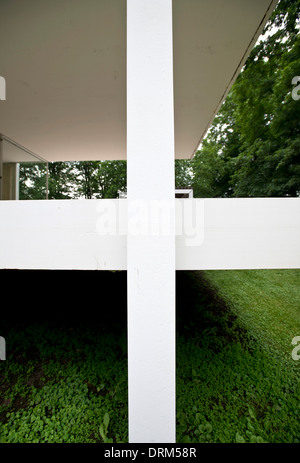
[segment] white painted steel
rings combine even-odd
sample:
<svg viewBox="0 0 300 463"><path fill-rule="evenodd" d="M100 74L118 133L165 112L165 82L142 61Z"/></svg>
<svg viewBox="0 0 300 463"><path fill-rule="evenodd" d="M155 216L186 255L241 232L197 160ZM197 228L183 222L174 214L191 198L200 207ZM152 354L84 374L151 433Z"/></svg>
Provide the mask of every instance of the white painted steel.
<svg viewBox="0 0 300 463"><path fill-rule="evenodd" d="M183 233L176 236L176 269L181 270L214 269L255 269L300 268L300 198L239 198L235 199L212 199L176 200L179 228L182 223L180 206L184 204L187 212L187 201L191 201L191 207L186 215L185 224L183 224Z"/></svg>
<svg viewBox="0 0 300 463"><path fill-rule="evenodd" d="M6 81L4 77L0 76L0 100L6 100Z"/></svg>
<svg viewBox="0 0 300 463"><path fill-rule="evenodd" d="M127 0L127 164L128 186L128 239L127 244L128 308L129 442L134 443L175 443L175 276L174 137L172 23L172 0ZM167 229L160 228L159 214L152 210L161 205L169 217Z"/></svg>
<svg viewBox="0 0 300 463"><path fill-rule="evenodd" d="M119 232L117 222L113 222L114 218L122 215L122 211L126 213L126 203L118 200L80 200L76 201L66 200L50 201L41 200L37 201L0 201L0 268L33 269L64 269L101 270L126 269L126 229L120 230L122 234L118 236ZM125 225L124 219L120 221Z"/></svg>
<svg viewBox="0 0 300 463"><path fill-rule="evenodd" d="M225 269L245 269L300 268L300 198L241 198L237 199L176 199L176 270ZM65 200L49 201L0 201L0 268L39 269L119 270L127 270L127 200ZM138 218L133 208L129 224L133 234L137 235L141 246L147 244L146 227L135 227ZM165 231L167 237L170 232L167 228L170 218L164 217L170 206L166 203L163 213L151 232L157 234L157 230ZM136 212L145 208L146 203L141 201L132 204L138 206ZM152 218L158 217L155 213ZM158 204L155 200L153 206Z"/></svg>
<svg viewBox="0 0 300 463"><path fill-rule="evenodd" d="M0 133L0 200L2 200L2 186L3 166L3 139Z"/></svg>

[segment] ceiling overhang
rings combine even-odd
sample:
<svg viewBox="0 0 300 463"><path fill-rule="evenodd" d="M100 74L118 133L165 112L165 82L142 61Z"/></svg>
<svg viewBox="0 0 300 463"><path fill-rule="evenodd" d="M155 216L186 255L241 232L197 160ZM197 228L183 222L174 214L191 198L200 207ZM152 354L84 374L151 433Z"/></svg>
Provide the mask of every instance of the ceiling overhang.
<svg viewBox="0 0 300 463"><path fill-rule="evenodd" d="M6 80L6 101L0 101L0 132L49 161L95 160L106 159L126 159L126 0L0 0L0 74ZM173 0L174 74L175 142L175 158L189 158L193 155L249 54L277 2L268 0Z"/></svg>

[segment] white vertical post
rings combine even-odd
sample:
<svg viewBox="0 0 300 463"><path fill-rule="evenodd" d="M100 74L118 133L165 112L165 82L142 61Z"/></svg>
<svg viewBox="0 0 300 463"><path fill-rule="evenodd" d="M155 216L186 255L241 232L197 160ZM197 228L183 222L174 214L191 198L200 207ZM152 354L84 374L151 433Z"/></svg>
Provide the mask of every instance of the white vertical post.
<svg viewBox="0 0 300 463"><path fill-rule="evenodd" d="M2 200L2 194L3 176L3 139L1 133L0 136L0 200Z"/></svg>
<svg viewBox="0 0 300 463"><path fill-rule="evenodd" d="M174 169L174 127L173 82L172 17L172 0L127 0L127 146L128 214L127 271L128 279L128 343L129 405L129 442L134 443L175 443L175 437L175 220L174 215L175 192Z"/></svg>
<svg viewBox="0 0 300 463"><path fill-rule="evenodd" d="M18 200L19 200L20 181L20 163L16 163L16 174L15 191L15 199Z"/></svg>

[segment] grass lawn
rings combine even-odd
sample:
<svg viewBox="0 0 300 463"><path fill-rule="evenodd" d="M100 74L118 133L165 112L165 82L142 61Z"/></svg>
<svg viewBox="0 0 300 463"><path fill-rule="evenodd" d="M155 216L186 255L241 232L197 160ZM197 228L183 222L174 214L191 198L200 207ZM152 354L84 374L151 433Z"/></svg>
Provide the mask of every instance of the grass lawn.
<svg viewBox="0 0 300 463"><path fill-rule="evenodd" d="M270 442L287 443L300 441L299 408L300 389L299 384L300 361L292 360L292 338L300 335L299 305L300 271L235 271L177 272L177 442ZM72 273L72 285L60 283L60 294L53 290L57 284L57 272L52 272L53 283L48 283L46 307L40 298L31 301L31 308L1 320L0 335L6 338L7 360L0 363L0 442L128 442L126 304L126 272L115 272ZM19 290L15 295L17 307L24 307L24 294L28 295L28 283L20 279L17 283ZM42 288L46 275L39 273L34 277L35 287ZM2 282L20 278L20 273L2 273ZM37 312L45 316L36 319L33 315ZM109 296L110 304L108 308L105 296ZM62 272L59 277L60 282L64 281Z"/></svg>
<svg viewBox="0 0 300 463"><path fill-rule="evenodd" d="M178 316L181 321L177 344L177 439L181 442L246 442L295 443L300 441L300 400L299 373L300 363L292 359L292 338L300 334L299 300L300 270L271 271L231 271L183 272L180 278L179 304L180 310ZM189 322L183 323L187 314Z"/></svg>
<svg viewBox="0 0 300 463"><path fill-rule="evenodd" d="M215 271L205 272L205 275L221 296L230 305L231 309L238 317L241 323L261 344L264 348L268 347L273 350L274 354L283 355L289 360L291 356L291 341L294 336L300 335L300 270L249 270L247 271Z"/></svg>

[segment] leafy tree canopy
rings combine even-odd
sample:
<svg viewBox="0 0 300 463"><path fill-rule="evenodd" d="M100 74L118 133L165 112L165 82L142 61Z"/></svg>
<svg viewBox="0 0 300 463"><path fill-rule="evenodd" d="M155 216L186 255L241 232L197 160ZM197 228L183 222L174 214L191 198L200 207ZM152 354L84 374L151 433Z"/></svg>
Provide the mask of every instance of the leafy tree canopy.
<svg viewBox="0 0 300 463"><path fill-rule="evenodd" d="M217 115L205 140L192 161L194 196L210 197L271 196L299 196L300 190L300 101L292 98L292 79L296 76L300 76L300 38L299 33L300 1L281 0L256 45L252 51L235 83Z"/></svg>

